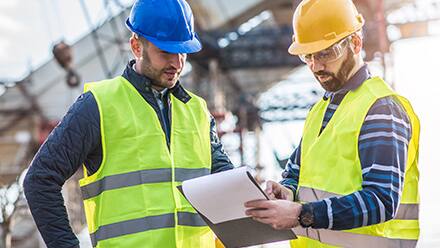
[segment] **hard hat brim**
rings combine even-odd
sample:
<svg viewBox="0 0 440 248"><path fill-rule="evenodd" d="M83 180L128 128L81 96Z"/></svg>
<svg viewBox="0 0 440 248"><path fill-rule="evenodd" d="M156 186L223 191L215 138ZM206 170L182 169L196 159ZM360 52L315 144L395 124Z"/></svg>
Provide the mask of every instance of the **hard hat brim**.
<svg viewBox="0 0 440 248"><path fill-rule="evenodd" d="M199 52L202 48L201 42L198 39L196 35L191 40L185 41L163 41L155 39L155 38L142 35L145 38L156 46L160 49L167 52L172 53L185 53L183 54L194 53Z"/></svg>
<svg viewBox="0 0 440 248"><path fill-rule="evenodd" d="M185 54L198 52L202 49L202 45L196 33L191 40L183 41L167 41L159 40L153 37L146 35L139 31L134 29L129 20L127 18L126 23L126 25L129 30L143 37L152 43L157 47L162 50L171 53L185 53Z"/></svg>
<svg viewBox="0 0 440 248"><path fill-rule="evenodd" d="M342 36L334 39L321 41L314 42L301 44L296 42L293 42L290 46L288 50L288 52L292 55L310 54L313 53L323 50L329 47L344 37L345 36L341 35Z"/></svg>

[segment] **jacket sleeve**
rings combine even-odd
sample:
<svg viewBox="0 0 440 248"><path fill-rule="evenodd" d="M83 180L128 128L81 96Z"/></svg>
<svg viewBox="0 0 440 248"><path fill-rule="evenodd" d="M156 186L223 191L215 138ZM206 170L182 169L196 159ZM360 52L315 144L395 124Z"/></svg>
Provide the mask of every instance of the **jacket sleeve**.
<svg viewBox="0 0 440 248"><path fill-rule="evenodd" d="M211 152L212 162L212 173L215 173L232 169L234 168L234 165L233 165L225 151L224 152L223 146L219 139L217 134L216 127L215 119L211 116L210 129Z"/></svg>
<svg viewBox="0 0 440 248"><path fill-rule="evenodd" d="M78 247L79 243L70 226L66 209L64 205L64 201L61 191L63 185L78 169L84 163L88 163L86 159L89 153L100 148L99 113L96 102L92 94L89 92L80 96L77 100L71 107L58 126L54 129L45 142L40 148L32 161L24 181L24 192L34 219L39 230L48 248Z"/></svg>
<svg viewBox="0 0 440 248"><path fill-rule="evenodd" d="M282 185L292 190L293 191L293 195L296 196L296 192L298 188L299 177L301 160L300 155L301 157L301 145L302 141L301 140L298 146L294 151L290 157L287 163L283 172L282 173L282 178L283 178L280 182Z"/></svg>

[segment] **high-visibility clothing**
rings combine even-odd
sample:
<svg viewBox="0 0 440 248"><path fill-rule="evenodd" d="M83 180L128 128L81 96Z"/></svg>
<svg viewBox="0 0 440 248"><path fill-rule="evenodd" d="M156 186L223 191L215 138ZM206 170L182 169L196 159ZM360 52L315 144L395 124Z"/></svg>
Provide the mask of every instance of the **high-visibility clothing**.
<svg viewBox="0 0 440 248"><path fill-rule="evenodd" d="M99 108L103 155L102 163L96 173L79 180L83 195L86 217L93 246L100 247L215 247L215 241L212 233L200 217L176 188L182 181L196 177L210 174L211 164L210 135L210 118L205 101L190 92L191 99L186 104L170 94L172 123L169 148L158 118L154 110L142 97L132 84L122 77L85 85L85 91L91 90Z"/></svg>
<svg viewBox="0 0 440 248"><path fill-rule="evenodd" d="M325 199L330 197L347 195L362 189L362 171L358 151L358 137L365 118L372 105L380 98L394 96L401 104L410 118L412 134L408 146L408 152L403 189L400 205L394 219L378 224L342 231L338 231L323 229L311 229L295 228L300 238L291 242L293 247L330 247L334 246L351 247L415 247L419 236L418 210L419 206L418 179L418 150L420 123L408 100L398 95L380 78L375 77L365 81L358 89L348 92L324 130L320 135L321 124L330 101L321 100L312 108L305 122L301 151L301 164L297 195L300 201L309 202Z"/></svg>

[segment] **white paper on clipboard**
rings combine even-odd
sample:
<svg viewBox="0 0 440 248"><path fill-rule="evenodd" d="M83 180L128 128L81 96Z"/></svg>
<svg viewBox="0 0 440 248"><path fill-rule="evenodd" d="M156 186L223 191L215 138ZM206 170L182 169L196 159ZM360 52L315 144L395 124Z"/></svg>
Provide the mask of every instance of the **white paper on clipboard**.
<svg viewBox="0 0 440 248"><path fill-rule="evenodd" d="M184 193L189 202L202 214L215 224L231 220L246 218L244 203L248 201L260 199L268 199L245 167L235 169L188 180L183 182L182 187Z"/></svg>

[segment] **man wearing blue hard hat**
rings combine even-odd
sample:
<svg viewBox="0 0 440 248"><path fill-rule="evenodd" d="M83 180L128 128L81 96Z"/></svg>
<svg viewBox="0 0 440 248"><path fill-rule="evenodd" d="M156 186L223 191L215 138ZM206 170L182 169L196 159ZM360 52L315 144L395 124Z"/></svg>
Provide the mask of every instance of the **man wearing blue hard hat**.
<svg viewBox="0 0 440 248"><path fill-rule="evenodd" d="M57 128L51 134L35 156L24 181L25 192L33 217L48 248L79 247L77 239L71 229L61 193L61 185L83 165L85 175L80 184L89 232L93 247L215 247L214 235L195 211L175 188L184 180L230 169L234 167L224 151L215 131L215 123L203 99L183 88L178 80L186 59L186 54L200 51L202 46L194 31L193 16L189 5L183 0L138 0L134 4L125 25L132 31L130 45L134 60L130 61L122 75L115 78L85 85L85 91L72 106Z"/></svg>

